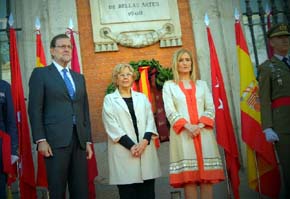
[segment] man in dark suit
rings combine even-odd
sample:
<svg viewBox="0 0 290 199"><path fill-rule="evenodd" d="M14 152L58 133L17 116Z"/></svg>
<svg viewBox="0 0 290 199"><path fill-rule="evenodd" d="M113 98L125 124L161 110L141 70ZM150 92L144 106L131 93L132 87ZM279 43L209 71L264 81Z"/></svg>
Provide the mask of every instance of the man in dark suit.
<svg viewBox="0 0 290 199"><path fill-rule="evenodd" d="M69 37L63 33L54 37L50 44L50 52L53 59L52 64L48 66L34 69L30 78L29 85L29 104L28 109L32 131L33 140L37 145L38 150L45 156L45 160L48 180L48 188L51 199L63 199L65 196L66 186L68 183L70 198L88 198L88 185L87 162L86 158L90 159L92 157L91 140L91 132L88 101L84 76L74 72L67 67L72 58L72 46Z"/></svg>
<svg viewBox="0 0 290 199"><path fill-rule="evenodd" d="M290 34L289 29L286 24L276 24L269 30L267 35L274 52L274 56L259 66L259 83L260 91L261 113L261 120L264 133L268 142L275 142L275 144L279 158L285 183L286 197L290 199L290 160L289 156L290 138L290 64L289 57L290 42L289 38Z"/></svg>
<svg viewBox="0 0 290 199"><path fill-rule="evenodd" d="M18 159L17 153L18 143L18 138L16 122L16 116L14 110L12 98L11 93L11 88L9 84L4 80L0 80L0 198L6 198L6 190L7 174L4 170L4 166L9 166L13 163ZM12 153L6 154L7 150Z"/></svg>

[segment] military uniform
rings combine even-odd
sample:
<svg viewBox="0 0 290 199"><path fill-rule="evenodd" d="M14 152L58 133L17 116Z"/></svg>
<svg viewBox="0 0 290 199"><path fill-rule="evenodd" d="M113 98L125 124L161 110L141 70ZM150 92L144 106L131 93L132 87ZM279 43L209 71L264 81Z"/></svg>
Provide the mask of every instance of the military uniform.
<svg viewBox="0 0 290 199"><path fill-rule="evenodd" d="M262 121L262 125L263 129L270 128L274 128L278 133L285 134L285 133L290 135L290 105L280 106L275 104L279 104L279 100L285 97L290 97L290 71L289 67L275 56L268 60L262 64L259 68L259 77L260 97L261 105ZM284 112L288 109L289 108L288 112Z"/></svg>
<svg viewBox="0 0 290 199"><path fill-rule="evenodd" d="M259 66L258 70L258 74L260 91L261 117L262 126L263 130L270 128L278 135L279 141L275 143L281 165L282 167L286 191L289 195L290 183L290 160L289 156L290 138L290 63L286 64L286 63L282 61L283 56L275 54L271 59L266 61ZM276 37L281 36L290 36L288 29L285 29L286 25L280 25L275 26L269 30L268 34L268 38ZM290 58L287 54L288 59Z"/></svg>

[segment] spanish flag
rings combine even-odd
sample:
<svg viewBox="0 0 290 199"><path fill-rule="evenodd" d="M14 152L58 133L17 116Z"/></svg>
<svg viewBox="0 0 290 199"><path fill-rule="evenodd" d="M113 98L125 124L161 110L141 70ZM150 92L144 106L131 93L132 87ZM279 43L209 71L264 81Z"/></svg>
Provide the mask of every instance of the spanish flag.
<svg viewBox="0 0 290 199"><path fill-rule="evenodd" d="M40 187L48 187L47 179L46 170L44 159L44 158L38 151L37 156L37 162L38 160L37 166L37 170L36 185ZM36 33L36 67L42 67L46 66L46 60L44 51L42 43L41 35L40 30L37 30Z"/></svg>
<svg viewBox="0 0 290 199"><path fill-rule="evenodd" d="M140 92L141 92L146 95L152 106L153 108L152 99L150 85L149 79L148 72L150 68L150 66L141 66L137 69L139 69L140 76L139 83L139 88ZM154 139L154 143L157 149L158 147L159 149L160 145L159 139Z"/></svg>
<svg viewBox="0 0 290 199"><path fill-rule="evenodd" d="M35 31L37 32L36 37L36 67L41 67L46 66L46 60L44 51L41 38L41 34L39 30Z"/></svg>
<svg viewBox="0 0 290 199"><path fill-rule="evenodd" d="M152 99L151 95L149 79L148 75L148 71L150 68L150 66L142 66L138 68L140 73L139 87L140 91L141 92L146 95L149 100L151 103L152 105Z"/></svg>
<svg viewBox="0 0 290 199"><path fill-rule="evenodd" d="M248 179L248 183L250 188L272 198L278 198L280 187L280 175L273 145L267 142L261 128L260 113L260 105L258 97L258 83L255 76L247 45L239 20L237 20L235 24L235 28L237 52L240 74L240 97L241 115L242 137L243 141L247 144L247 157Z"/></svg>

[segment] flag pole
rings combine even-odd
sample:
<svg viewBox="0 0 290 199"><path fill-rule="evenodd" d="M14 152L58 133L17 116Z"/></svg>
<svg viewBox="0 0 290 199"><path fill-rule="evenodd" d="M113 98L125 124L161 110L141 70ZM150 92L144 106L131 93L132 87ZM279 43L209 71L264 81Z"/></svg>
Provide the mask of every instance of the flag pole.
<svg viewBox="0 0 290 199"><path fill-rule="evenodd" d="M93 154L92 158L87 160L88 178L89 199L94 199L96 198L95 181L95 177L99 176L98 175L97 163L96 160L94 147L93 143L90 145L92 150ZM78 56L76 45L74 37L74 33L78 33L75 31L73 31L73 22L72 18L70 18L68 30L65 33L70 35L70 40L73 47L72 50L71 69L72 70L77 73L81 73L80 65L79 61Z"/></svg>
<svg viewBox="0 0 290 199"><path fill-rule="evenodd" d="M232 199L231 186L229 180L230 182L227 169L227 164L225 156L225 151L223 148L222 152L223 150L223 158L225 166L225 174L226 180L227 184L226 182L227 186L227 193L228 199Z"/></svg>
<svg viewBox="0 0 290 199"><path fill-rule="evenodd" d="M14 21L11 13L9 17L9 21L10 29L9 27L10 56L11 78L11 87L13 102L17 119L17 126L19 137L19 148L20 160L18 169L21 171L18 173L19 179L19 187L21 198L28 198L35 199L37 198L35 182L34 173L34 167L33 160L31 152L31 143L29 135L30 135L26 108L23 87L20 67L20 63L18 55L16 33L13 27L13 23Z"/></svg>
<svg viewBox="0 0 290 199"><path fill-rule="evenodd" d="M223 152L223 156L225 167L225 172L227 187L227 193L228 199L231 199L232 197L231 191L231 187L227 168L226 156L225 158L226 154L224 149L222 150ZM204 21L207 27L209 26L209 18L206 12L205 14Z"/></svg>
<svg viewBox="0 0 290 199"><path fill-rule="evenodd" d="M39 186L43 186L43 189L40 189L40 192L41 196L40 196L42 199L49 198L49 193L48 188L42 185ZM39 33L39 35L41 34L40 30L41 26L41 23L39 17L36 17L35 22L35 27L37 36ZM39 172L40 168L39 164L44 163L44 160L42 155L37 151L36 152L37 154L38 168L37 172ZM39 58L39 62L37 61L36 66L37 67L41 66L37 64L38 63L46 65L46 63L42 63L40 62L44 60L41 60L41 59L41 55L39 55L40 57L37 57L38 60ZM39 173L37 173L37 183L38 181ZM35 47L38 48L38 47L39 46ZM38 45L37 43L36 45ZM40 159L41 157L41 161ZM47 179L46 180L47 182Z"/></svg>
<svg viewBox="0 0 290 199"><path fill-rule="evenodd" d="M285 192L285 188L283 190L283 187L285 187L284 182L284 178L283 173L282 166L281 166L279 157L276 147L276 143L278 142L274 142L273 145L274 152L278 167L279 171L280 169L281 181L282 186L281 191L281 193Z"/></svg>
<svg viewBox="0 0 290 199"><path fill-rule="evenodd" d="M261 192L261 186L260 179L260 175L258 167L257 155L256 151L254 151L255 157L255 167L257 175L255 176L257 176L258 186L259 199L262 199L263 198Z"/></svg>

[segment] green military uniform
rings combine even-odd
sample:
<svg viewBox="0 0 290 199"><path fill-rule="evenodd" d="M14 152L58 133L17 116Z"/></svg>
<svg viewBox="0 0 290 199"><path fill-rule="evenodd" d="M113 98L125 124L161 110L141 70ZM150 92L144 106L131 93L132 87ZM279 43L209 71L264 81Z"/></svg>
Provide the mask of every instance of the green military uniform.
<svg viewBox="0 0 290 199"><path fill-rule="evenodd" d="M279 98L288 96L290 98L290 70L288 66L283 62L276 57L274 56L269 60L268 60L259 66L259 77L260 97L261 107L262 121L262 125L263 129L269 128L273 128L277 133L282 134L289 134L290 136L290 106L285 106L287 107L282 106L274 109L273 110L271 106L273 101ZM287 109L289 112L285 112Z"/></svg>
<svg viewBox="0 0 290 199"><path fill-rule="evenodd" d="M289 66L276 56L274 55L271 59L266 61L258 67L258 73L260 92L261 113L262 129L272 128L277 134L280 140L275 144L279 157L280 163L282 167L285 184L285 189L288 195L289 194L290 184L290 160L289 156L290 150L290 102L289 104L290 96L290 66ZM290 34L288 30L282 29L277 26L268 31L268 38L284 35L289 36Z"/></svg>
<svg viewBox="0 0 290 199"><path fill-rule="evenodd" d="M290 97L290 70L286 64L274 56L269 60L268 60L262 64L259 68L259 81L260 93L261 113L262 129L271 128L278 134L279 140L276 144L276 147L281 165L283 170L283 174L286 188L286 190L289 190L290 182L290 160L289 156L290 148L290 105L284 105L276 108L272 108L272 101L282 97Z"/></svg>

